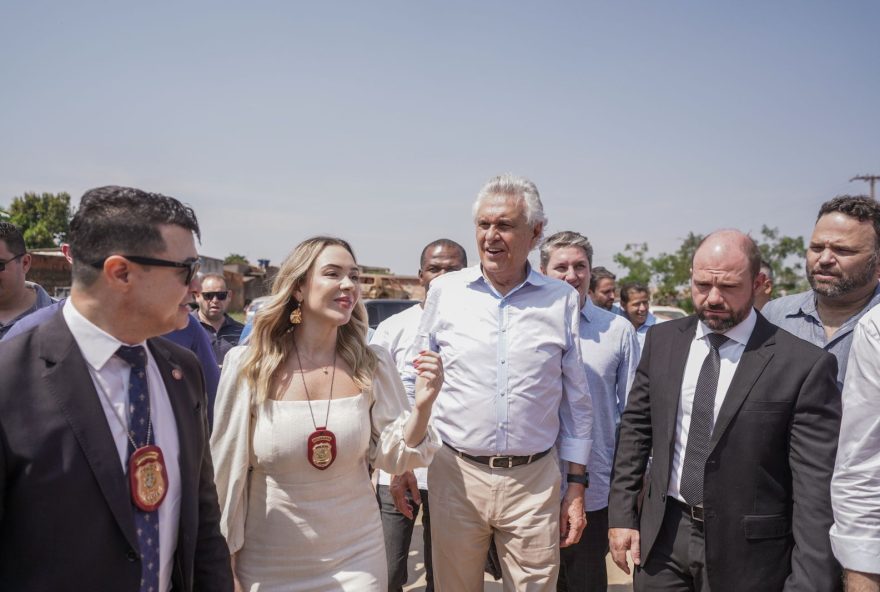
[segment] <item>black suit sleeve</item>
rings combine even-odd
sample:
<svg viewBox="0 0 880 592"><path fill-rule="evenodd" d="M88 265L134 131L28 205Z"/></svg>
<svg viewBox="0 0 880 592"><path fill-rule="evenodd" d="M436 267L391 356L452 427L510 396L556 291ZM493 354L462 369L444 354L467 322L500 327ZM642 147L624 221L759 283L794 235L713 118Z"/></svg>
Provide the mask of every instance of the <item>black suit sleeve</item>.
<svg viewBox="0 0 880 592"><path fill-rule="evenodd" d="M204 438L203 452L200 465L198 509L199 517L195 556L193 588L194 592L232 592L234 587L227 543L219 530L220 512L214 479L214 473L208 438L209 431L207 415L207 402L205 398L204 381L199 392L203 403L201 407L203 411L201 419Z"/></svg>
<svg viewBox="0 0 880 592"><path fill-rule="evenodd" d="M649 370L654 331L649 331L637 370L635 379L621 420L618 445L615 454L609 504L609 527L639 529L638 505L637 500L643 485L643 481L652 446L652 430Z"/></svg>
<svg viewBox="0 0 880 592"><path fill-rule="evenodd" d="M833 355L825 353L815 364L803 384L795 405L790 434L789 459L792 475L792 493L793 497L792 526L794 544L791 560L792 570L785 584L785 591L817 591L838 589L840 585L840 573L830 545L829 530L833 522L830 494L830 484L835 461L841 415L841 396L836 384L837 364Z"/></svg>

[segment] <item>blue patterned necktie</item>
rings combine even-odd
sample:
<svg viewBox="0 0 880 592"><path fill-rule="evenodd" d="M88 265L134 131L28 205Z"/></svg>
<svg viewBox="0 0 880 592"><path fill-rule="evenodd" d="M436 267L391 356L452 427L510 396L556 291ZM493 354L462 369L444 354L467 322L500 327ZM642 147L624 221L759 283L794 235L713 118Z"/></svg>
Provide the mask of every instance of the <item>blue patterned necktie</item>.
<svg viewBox="0 0 880 592"><path fill-rule="evenodd" d="M702 504L703 500L705 466L709 451L709 446L714 420L715 399L720 371L720 357L719 348L730 338L716 333L711 333L707 336L710 344L710 351L704 360L699 374L694 394L688 438L682 471L680 493L687 503L693 506Z"/></svg>
<svg viewBox="0 0 880 592"><path fill-rule="evenodd" d="M129 434L130 438L128 450L129 456L134 452L131 439L140 447L150 444L150 400L146 376L146 352L143 346L121 346L115 354L131 366L129 385ZM140 548L141 568L142 572L139 592L159 592L159 531L158 510L147 512L140 509L132 502L137 535Z"/></svg>

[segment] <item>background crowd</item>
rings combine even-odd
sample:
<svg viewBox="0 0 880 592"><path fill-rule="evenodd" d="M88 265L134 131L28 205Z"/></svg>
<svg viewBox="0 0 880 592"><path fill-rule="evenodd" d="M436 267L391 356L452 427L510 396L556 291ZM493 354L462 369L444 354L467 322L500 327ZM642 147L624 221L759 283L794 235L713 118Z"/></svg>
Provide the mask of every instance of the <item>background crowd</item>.
<svg viewBox="0 0 880 592"><path fill-rule="evenodd" d="M316 237L296 245L277 274L269 301L256 316L245 344L238 343L244 327L227 315L229 291L222 276L198 274L196 213L173 198L126 187L103 187L86 192L73 219L65 252L74 265L71 296L60 303L25 279L30 263L20 229L0 222L0 584L11 589L233 590L402 590L416 512L422 512L428 590L482 590L484 569L499 572L506 590L606 590L605 554L626 572L633 562L635 590L841 590L880 590L880 317L880 206L868 197L839 196L821 205L806 254L807 292L771 299L773 279L753 239L738 230L711 231L695 250L690 277L695 315L661 323L650 311L650 286L616 283L613 273L593 263L593 245L576 229L545 235L548 222L537 187L525 178L501 174L481 187L471 211L479 263L468 267L465 248L448 237L431 241L416 255L426 300L382 322L369 337L353 248L340 238Z"/></svg>

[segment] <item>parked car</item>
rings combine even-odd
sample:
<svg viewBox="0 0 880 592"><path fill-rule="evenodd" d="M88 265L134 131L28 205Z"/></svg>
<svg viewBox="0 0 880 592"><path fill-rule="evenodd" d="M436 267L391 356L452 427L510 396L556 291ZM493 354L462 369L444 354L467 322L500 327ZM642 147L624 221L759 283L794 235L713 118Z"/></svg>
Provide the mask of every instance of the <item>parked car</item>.
<svg viewBox="0 0 880 592"><path fill-rule="evenodd" d="M419 303L419 300L389 299L365 299L364 303L368 313L369 327L374 330L379 323L391 316Z"/></svg>
<svg viewBox="0 0 880 592"><path fill-rule="evenodd" d="M652 306L650 310L652 314L656 317L658 322L661 322L686 317L689 313L682 309L677 307L667 306Z"/></svg>

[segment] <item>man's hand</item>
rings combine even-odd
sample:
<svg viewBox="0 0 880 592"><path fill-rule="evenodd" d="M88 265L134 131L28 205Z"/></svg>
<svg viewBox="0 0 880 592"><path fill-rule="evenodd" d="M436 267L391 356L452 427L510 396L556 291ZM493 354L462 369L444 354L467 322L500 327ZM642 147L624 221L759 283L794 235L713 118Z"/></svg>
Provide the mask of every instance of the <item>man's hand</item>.
<svg viewBox="0 0 880 592"><path fill-rule="evenodd" d="M560 514L560 547L567 547L577 543L580 539L587 522L583 502L585 487L579 484L569 483L564 497L562 502Z"/></svg>
<svg viewBox="0 0 880 592"><path fill-rule="evenodd" d="M626 553L629 551L634 565L640 565L640 535L638 529L620 528L609 528L609 542L610 550L614 563L623 571L627 574L631 574L627 561Z"/></svg>
<svg viewBox="0 0 880 592"><path fill-rule="evenodd" d="M414 520L414 510L410 500L417 505L421 505L421 500L417 481L412 471L408 471L400 475L392 475L389 490L394 501L395 506L399 512L411 520ZM407 498L407 493L410 493L410 499Z"/></svg>

